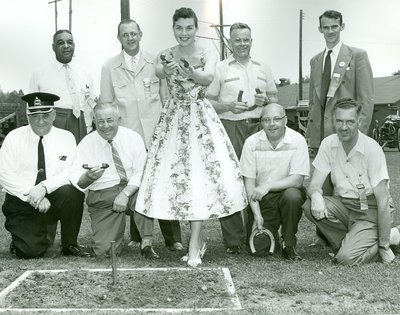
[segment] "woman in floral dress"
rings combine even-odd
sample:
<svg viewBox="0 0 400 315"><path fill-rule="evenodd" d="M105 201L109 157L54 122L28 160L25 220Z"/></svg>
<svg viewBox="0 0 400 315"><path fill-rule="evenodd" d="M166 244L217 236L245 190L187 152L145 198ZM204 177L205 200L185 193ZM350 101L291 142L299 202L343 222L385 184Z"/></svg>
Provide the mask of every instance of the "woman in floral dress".
<svg viewBox="0 0 400 315"><path fill-rule="evenodd" d="M169 220L190 220L191 233L188 253L185 257L189 266L198 266L206 248L201 236L202 221L230 215L245 208L247 204L246 194L240 173L238 161L233 148L219 119L211 104L205 98L206 87L213 81L216 61L216 56L200 47L194 40L198 27L196 14L189 8L182 8L175 11L173 18L173 31L178 44L160 54L156 68L156 74L161 79L166 78L170 97L164 107L154 134L136 204L136 211L150 217Z"/></svg>

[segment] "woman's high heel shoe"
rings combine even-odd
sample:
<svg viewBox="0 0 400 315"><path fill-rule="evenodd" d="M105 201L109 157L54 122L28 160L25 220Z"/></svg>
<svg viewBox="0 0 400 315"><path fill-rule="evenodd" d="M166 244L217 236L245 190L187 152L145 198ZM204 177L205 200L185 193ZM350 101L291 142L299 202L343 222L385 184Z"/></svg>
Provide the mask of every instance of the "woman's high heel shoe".
<svg viewBox="0 0 400 315"><path fill-rule="evenodd" d="M198 254L196 259L192 260L193 261L199 259L200 261L199 265L200 263L201 265L201 260L203 257L207 249L207 245L204 241L200 249L199 250ZM188 263L189 266L189 260L188 253L182 257L181 256L181 260Z"/></svg>

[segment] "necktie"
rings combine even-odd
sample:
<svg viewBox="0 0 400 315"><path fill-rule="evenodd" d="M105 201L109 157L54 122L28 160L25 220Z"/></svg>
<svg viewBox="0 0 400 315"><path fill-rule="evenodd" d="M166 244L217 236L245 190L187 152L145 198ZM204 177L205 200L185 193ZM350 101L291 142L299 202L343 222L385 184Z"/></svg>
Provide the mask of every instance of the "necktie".
<svg viewBox="0 0 400 315"><path fill-rule="evenodd" d="M79 118L80 114L80 100L77 88L76 87L74 80L73 81L71 70L68 64L64 64L63 66L65 69L65 77L66 83L72 102L72 107L73 113L76 118Z"/></svg>
<svg viewBox="0 0 400 315"><path fill-rule="evenodd" d="M119 154L117 150L113 145L113 140L108 140L109 143L111 147L112 155L114 164L116 168L118 174L121 180L120 183L123 184L127 183L127 175L121 160Z"/></svg>
<svg viewBox="0 0 400 315"><path fill-rule="evenodd" d="M321 106L325 108L326 102L326 98L328 91L331 79L331 60L330 55L332 52L332 50L329 50L325 58L324 70L323 72L321 84Z"/></svg>
<svg viewBox="0 0 400 315"><path fill-rule="evenodd" d="M134 57L132 57L131 60L131 67L132 71L135 71L136 69L136 61Z"/></svg>
<svg viewBox="0 0 400 315"><path fill-rule="evenodd" d="M35 184L36 185L46 179L45 160L44 150L42 140L43 140L43 136L40 136L40 138L38 144L38 157L37 170L38 170L36 179Z"/></svg>
<svg viewBox="0 0 400 315"><path fill-rule="evenodd" d="M332 52L332 50L328 50L328 52L325 58L324 70L322 75L321 86L321 93L320 97L321 103L321 111L320 132L320 138L321 142L323 140L325 136L324 123L325 117L325 113L326 97L328 92L331 79L331 60L330 55Z"/></svg>

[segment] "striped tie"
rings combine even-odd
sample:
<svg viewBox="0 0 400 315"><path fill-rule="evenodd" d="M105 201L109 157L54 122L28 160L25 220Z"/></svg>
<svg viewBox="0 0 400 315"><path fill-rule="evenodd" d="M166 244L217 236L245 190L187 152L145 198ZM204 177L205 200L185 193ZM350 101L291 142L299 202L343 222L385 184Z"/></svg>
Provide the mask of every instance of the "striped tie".
<svg viewBox="0 0 400 315"><path fill-rule="evenodd" d="M109 144L110 144L112 153L113 161L117 171L120 178L121 179L120 184L126 184L127 182L127 175L122 162L120 158L119 154L117 150L113 145L113 140L108 140Z"/></svg>

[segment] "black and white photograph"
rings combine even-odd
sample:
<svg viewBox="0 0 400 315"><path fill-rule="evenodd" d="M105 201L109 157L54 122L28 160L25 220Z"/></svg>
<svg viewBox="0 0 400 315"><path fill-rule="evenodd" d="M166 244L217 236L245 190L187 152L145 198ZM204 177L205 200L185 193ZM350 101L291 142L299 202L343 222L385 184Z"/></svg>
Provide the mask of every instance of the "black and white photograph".
<svg viewBox="0 0 400 315"><path fill-rule="evenodd" d="M400 2L396 0L87 0L17 0L0 2L0 314L395 314L400 313L400 27L398 20Z"/></svg>

